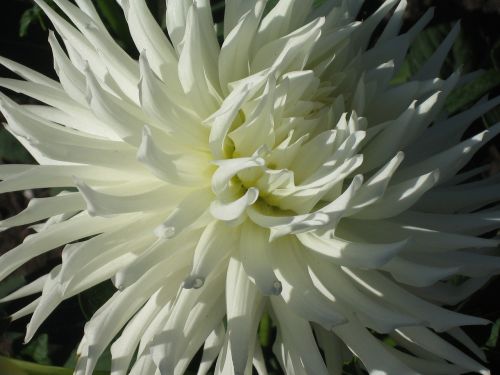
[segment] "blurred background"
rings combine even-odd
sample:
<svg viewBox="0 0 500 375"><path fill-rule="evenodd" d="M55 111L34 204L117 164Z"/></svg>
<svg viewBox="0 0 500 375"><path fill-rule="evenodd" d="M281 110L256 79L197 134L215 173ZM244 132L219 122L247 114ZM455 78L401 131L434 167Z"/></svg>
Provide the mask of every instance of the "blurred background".
<svg viewBox="0 0 500 375"><path fill-rule="evenodd" d="M451 94L445 109L451 114L463 110L486 95L495 96L500 94L500 0L409 0L403 28L408 28L430 7L435 7L435 17L427 29L418 39L410 51L404 66L395 81L404 83L432 53L457 21L461 21L461 33L441 73L445 76L460 68L464 74L480 69L484 72L476 79ZM28 317L11 323L7 317L28 302L23 300L0 305L0 375L71 374L76 360L75 349L82 335L85 322L115 290L109 281L64 302L46 322L32 341L26 345L22 344ZM16 61L52 77L56 77L52 63L52 58L47 39L51 24L31 0L3 0L0 15L0 55ZM500 374L500 350L498 339L500 324L500 279L493 280L481 291L458 306L450 307L455 310L480 316L491 320L494 324L484 327L470 327L466 329L476 343L485 350L493 375ZM0 284L0 297L47 272L60 261L60 251L53 251L30 262ZM133 46L121 9L114 0L93 0L98 10L112 34L129 54L136 57L138 53ZM42 190L0 194L0 220L15 214L24 208L31 197L52 195L51 190ZM0 125L0 163L33 163L31 156ZM272 344L275 330L270 319L263 319L259 329L259 338L265 349L266 360L271 374L281 374L272 353ZM489 175L500 172L500 143L498 139L490 143L475 157L470 166L490 164ZM31 231L27 226L3 232L0 237L0 254L17 245ZM474 123L470 133L474 133L500 121L500 108L496 108ZM158 22L162 23L165 10L165 0L146 0ZM364 19L380 5L381 0L366 0L359 18ZM222 21L224 9L222 1L212 1L215 22ZM110 361L109 351L99 362L97 370L103 375L109 373ZM345 365L345 374L364 374L356 361ZM17 102L30 103L28 98L8 92ZM0 76L14 77L9 71L0 67ZM0 114L0 123L5 121Z"/></svg>

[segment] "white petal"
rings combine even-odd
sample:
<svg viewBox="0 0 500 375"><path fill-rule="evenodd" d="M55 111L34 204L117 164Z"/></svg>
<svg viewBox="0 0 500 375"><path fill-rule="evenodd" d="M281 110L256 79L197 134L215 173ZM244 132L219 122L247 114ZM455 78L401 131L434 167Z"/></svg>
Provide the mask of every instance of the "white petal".
<svg viewBox="0 0 500 375"><path fill-rule="evenodd" d="M421 196L433 187L437 183L439 176L438 171L434 171L388 187L383 197L373 204L361 211L355 213L352 217L368 220L381 219L396 216L414 205L419 200Z"/></svg>
<svg viewBox="0 0 500 375"><path fill-rule="evenodd" d="M477 187L473 182L452 187L434 189L427 194L419 201L415 207L416 210L432 213L445 214L449 214L467 212L472 212L488 204L498 201L500 194L497 184L485 184Z"/></svg>
<svg viewBox="0 0 500 375"><path fill-rule="evenodd" d="M300 233L296 236L306 248L326 256L331 262L350 267L365 268L378 268L391 260L394 256L405 248L408 241L404 240L399 242L382 244L362 243L357 243L341 239L332 235L328 236L319 236L314 233Z"/></svg>
<svg viewBox="0 0 500 375"><path fill-rule="evenodd" d="M89 61L95 74L100 78L103 78L107 70L106 66L98 55L94 48L82 34L53 9L42 0L35 0L36 4L40 7L51 21L58 32L62 37L68 49L68 52L72 61L78 56L80 58L85 55L85 60Z"/></svg>
<svg viewBox="0 0 500 375"><path fill-rule="evenodd" d="M350 349L361 361L370 373L374 375L390 374L413 375L418 375L418 373L407 366L403 362L399 360L388 351L381 342L374 338L370 332L355 321L333 328L333 330L347 345Z"/></svg>
<svg viewBox="0 0 500 375"><path fill-rule="evenodd" d="M22 81L13 79L4 78L0 78L0 86L28 96L41 101L42 102L60 109L67 113L71 113L76 116L81 115L88 119L90 115L88 110L81 105L77 103L67 95L64 91L55 89L38 83Z"/></svg>
<svg viewBox="0 0 500 375"><path fill-rule="evenodd" d="M282 285L282 292L280 297L271 297L274 298L282 298L294 313L309 321L317 322L329 330L336 325L346 323L344 307L336 300L329 299L320 293L316 288L309 275L301 253L304 249L292 238L278 238L273 244L274 248L272 252L274 270Z"/></svg>
<svg viewBox="0 0 500 375"><path fill-rule="evenodd" d="M309 212L322 200L327 200L332 191L336 192L343 180L348 176L353 174L362 163L363 159L363 155L357 155L340 163L341 165L327 166L327 162L320 168L302 185L287 188L277 189L267 198L268 203L286 210L291 210L298 213L305 213Z"/></svg>
<svg viewBox="0 0 500 375"><path fill-rule="evenodd" d="M363 241L383 242L400 241L406 238L411 238L406 249L415 253L426 253L432 256L439 252L446 252L468 248L491 247L496 247L499 241L490 239L480 238L468 235L463 235L429 229L425 228L429 226L423 221L415 221L408 223L404 220L385 221L381 220L374 221L354 220L344 219L337 228L337 232L340 237L351 239L354 241L365 240ZM454 217L451 215L442 215L443 218ZM398 217L407 217L406 213ZM448 230L452 231L455 229L449 227Z"/></svg>
<svg viewBox="0 0 500 375"><path fill-rule="evenodd" d="M145 1L129 0L121 0L120 4L123 8L132 37L136 46L139 51L145 51L155 73L165 81L170 83L178 81L178 79L175 67L178 61L174 49L159 26L149 10ZM169 9L173 1L169 3Z"/></svg>
<svg viewBox="0 0 500 375"><path fill-rule="evenodd" d="M227 145L226 136L239 112L242 105L258 91L266 82L269 75L269 71L263 71L247 77L241 81L237 82L236 88L224 99L218 110L205 120L205 123L211 124L211 130L209 138L209 143L214 159L224 159L227 152Z"/></svg>
<svg viewBox="0 0 500 375"><path fill-rule="evenodd" d="M355 195L362 182L362 175L357 175L352 181L350 186L346 189L344 193L331 203L325 206L317 211L307 214L292 216L273 216L267 215L261 212L252 205L247 212L252 221L263 227L271 229L271 240L288 234L305 232L310 230L323 228L327 226L335 227L339 220L345 215L348 205Z"/></svg>
<svg viewBox="0 0 500 375"><path fill-rule="evenodd" d="M49 276L48 274L41 276L28 284L18 289L6 296L0 299L0 303L2 303L10 301L28 296L41 292L46 281Z"/></svg>
<svg viewBox="0 0 500 375"><path fill-rule="evenodd" d="M111 229L119 222L112 219L89 218L89 216L82 213L64 222L50 226L45 231L27 237L24 242L8 252L0 256L0 280L4 278L13 271L31 259L64 244Z"/></svg>
<svg viewBox="0 0 500 375"><path fill-rule="evenodd" d="M262 168L265 163L264 159L256 155L252 157L240 158L221 160L215 162L218 166L218 168L212 176L212 189L215 194L221 194L227 190L231 179L239 173L239 172L254 168Z"/></svg>
<svg viewBox="0 0 500 375"><path fill-rule="evenodd" d="M188 10L186 22L186 32L183 40L184 44L179 58L178 71L180 81L185 93L193 103L193 107L202 118L206 118L217 110L219 99L218 95L214 90L214 81L210 82L206 74L211 63L211 59L207 50L207 46L202 44L203 38L200 23L200 11L194 3Z"/></svg>
<svg viewBox="0 0 500 375"><path fill-rule="evenodd" d="M9 179L11 177L18 174L21 174L33 168L33 165L13 164L3 164L1 165L0 166L0 179L3 180Z"/></svg>
<svg viewBox="0 0 500 375"><path fill-rule="evenodd" d="M184 373L185 369L201 344L220 321L224 312L223 295L223 280L221 272L215 272L207 281L206 287L199 289L181 289L166 324L158 330L151 344L151 352L156 365L160 371L161 375L178 374ZM192 339L197 343L194 348L189 344Z"/></svg>
<svg viewBox="0 0 500 375"><path fill-rule="evenodd" d="M168 31L169 36L178 54L182 51L183 39L185 37L186 21L188 12L192 3L185 0L172 0L168 2L166 14L166 23Z"/></svg>
<svg viewBox="0 0 500 375"><path fill-rule="evenodd" d="M379 24L391 10L399 0L387 0L382 3L376 11L372 14L365 20L355 36L355 44L361 46L361 48L366 48L375 29ZM363 2L358 2L354 5L355 9L350 9L351 14L354 16L357 14L352 10L358 10L361 3Z"/></svg>
<svg viewBox="0 0 500 375"><path fill-rule="evenodd" d="M49 40L54 58L54 67L65 92L74 100L81 103L85 101L85 78L81 72L74 66L64 52L52 30L49 34Z"/></svg>
<svg viewBox="0 0 500 375"><path fill-rule="evenodd" d="M13 174L0 183L0 193L20 190L42 188L75 186L74 176L76 175L87 181L92 181L101 185L105 184L122 183L129 180L130 175L122 173L116 170L92 166L63 166L43 165L39 166L30 164L29 169L24 169L19 173Z"/></svg>
<svg viewBox="0 0 500 375"><path fill-rule="evenodd" d="M462 142L451 148L445 150L431 157L408 166L403 166L395 176L395 180L401 181L409 177L422 174L440 168L439 182L441 183L446 181L455 175L462 167L466 165L478 150L482 146L500 132L500 125L497 125L469 139Z"/></svg>
<svg viewBox="0 0 500 375"><path fill-rule="evenodd" d="M181 88L173 88L171 84L167 85L160 80L151 69L149 62L146 57L144 50L139 57L139 62L141 77L139 84L139 96L141 108L152 120L151 125L168 134L170 137L166 139L165 148L171 151L181 150L186 153L186 149L207 150L207 146L208 129L200 124L201 120L198 116L190 107L190 103L183 93Z"/></svg>
<svg viewBox="0 0 500 375"><path fill-rule="evenodd" d="M271 42L290 33L303 24L303 23L307 16L312 5L312 0L301 1L297 0L293 0L291 1L279 1L262 20L259 30L256 42L255 41L256 47L260 47L267 43Z"/></svg>
<svg viewBox="0 0 500 375"><path fill-rule="evenodd" d="M265 86L262 98L253 112L249 114L245 122L228 135L234 143L235 149L235 156L250 156L264 145L269 149L273 148L275 139L274 132L274 124L272 114L275 98L274 94L275 88L275 81L271 78Z"/></svg>
<svg viewBox="0 0 500 375"><path fill-rule="evenodd" d="M4 220L0 221L0 229L8 228L16 226L23 225L41 220L53 216L64 213L76 212L85 209L85 204L79 193L64 193L54 197L42 198L35 198L30 201L26 209L14 216Z"/></svg>
<svg viewBox="0 0 500 375"><path fill-rule="evenodd" d="M168 288L162 288L150 297L146 303L134 317L129 322L117 340L112 344L111 349L112 358L111 371L111 375L126 375L135 350L145 329L160 309L160 304L165 303L168 297Z"/></svg>
<svg viewBox="0 0 500 375"><path fill-rule="evenodd" d="M185 350L183 346L178 347L179 354L174 372L176 374L184 374L189 365L201 346L207 339L212 330L223 320L225 312L223 297L222 294L214 298L213 294L208 294L206 298L201 298L194 310L190 315L185 328L186 335L190 337L189 341L184 340Z"/></svg>
<svg viewBox="0 0 500 375"><path fill-rule="evenodd" d="M262 0L228 1L225 8L224 27L225 38L220 52L218 64L219 76L221 87L224 93L228 92L228 83L241 79L247 76L249 72L248 68L251 44L257 31L258 25L264 6L265 1ZM233 15L238 12L238 16Z"/></svg>
<svg viewBox="0 0 500 375"><path fill-rule="evenodd" d="M201 187L209 181L211 169L207 158L204 154L191 152L190 154L183 153L173 154L164 152L162 147L158 146L149 127L144 127L142 135L142 140L137 152L137 159L144 164L159 178L173 185Z"/></svg>
<svg viewBox="0 0 500 375"><path fill-rule="evenodd" d="M341 348L343 344L338 337L331 332L327 331L320 326L316 325L313 325L314 328L314 332L318 342L318 346L322 349L325 357L325 363L327 367L329 375L342 375L343 365L344 361L342 357L342 352Z"/></svg>
<svg viewBox="0 0 500 375"><path fill-rule="evenodd" d="M283 338L284 343L298 353L305 369L308 374L327 375L329 373L323 360L317 345L309 322L294 314L284 302L277 297L271 297L271 302L274 314L276 315L278 328Z"/></svg>
<svg viewBox="0 0 500 375"><path fill-rule="evenodd" d="M378 298L382 298L386 302L394 305L406 313L424 321L429 326L438 331L443 331L454 327L466 325L479 325L489 323L485 319L477 318L450 311L435 305L416 296L402 288L379 273L371 271L365 271L343 268L344 272L350 276L357 284Z"/></svg>
<svg viewBox="0 0 500 375"><path fill-rule="evenodd" d="M105 91L88 66L85 71L87 86L87 98L88 104L95 116L106 122L111 129L122 139L131 144L136 146L140 143L142 127L142 121L133 115L125 102L116 98L111 94Z"/></svg>
<svg viewBox="0 0 500 375"><path fill-rule="evenodd" d="M382 267L381 269L390 273L398 282L419 287L423 287L433 285L437 282L456 274L460 274L461 267L437 267L410 261L402 257L395 257Z"/></svg>
<svg viewBox="0 0 500 375"><path fill-rule="evenodd" d="M299 184L313 173L335 153L336 139L337 134L336 130L329 130L319 134L308 142L302 145L300 152L301 153L301 157L294 160L292 166L294 170L295 180L297 184Z"/></svg>
<svg viewBox="0 0 500 375"><path fill-rule="evenodd" d="M161 238L171 238L177 235L183 231L193 226L200 217L206 212L213 197L212 191L205 189L201 190L196 190L191 192L184 198L180 202L172 211L164 222L159 227L155 228L155 234Z"/></svg>
<svg viewBox="0 0 500 375"><path fill-rule="evenodd" d="M489 372L485 367L464 354L450 344L428 329L423 327L409 327L400 329L399 332L413 342L431 351L441 357L464 368L474 372L478 372L485 375L489 374Z"/></svg>
<svg viewBox="0 0 500 375"><path fill-rule="evenodd" d="M54 0L59 7L71 20L93 46L106 64L107 68L114 79L118 82L120 87L132 100L137 101L137 89L136 85L139 79L137 64L106 32L102 32L100 26L93 21L93 20L77 7L66 0Z"/></svg>
<svg viewBox="0 0 500 375"><path fill-rule="evenodd" d="M253 187L248 189L242 197L228 203L222 202L218 200L213 201L210 206L210 212L214 218L225 222L229 225L235 225L243 221L246 217L245 213L247 208L254 204L259 197L259 190Z"/></svg>
<svg viewBox="0 0 500 375"><path fill-rule="evenodd" d="M460 29L460 25L461 24L457 23L450 32L437 49L433 54L425 63L414 76L413 79L420 80L432 78L439 76L439 73L444 62L455 41L458 36Z"/></svg>
<svg viewBox="0 0 500 375"><path fill-rule="evenodd" d="M491 210L493 211L480 212L469 214L454 214L456 215L424 213L412 211L408 211L398 216L398 220L410 226L425 227L435 231L452 232L475 235L483 234L496 228L500 220L498 217L499 210Z"/></svg>
<svg viewBox="0 0 500 375"><path fill-rule="evenodd" d="M225 223L218 221L214 221L206 227L196 247L193 260L193 267L189 276L183 284L184 288L193 288L197 289L202 287L210 273L221 263L227 261L227 257L236 249L237 244L236 240L237 232L232 228L228 227Z"/></svg>
<svg viewBox="0 0 500 375"><path fill-rule="evenodd" d="M315 43L319 39L321 32L321 28L324 23L324 18L319 18L315 20L284 37L270 42L266 44L256 52L251 63L251 72L255 73L267 68L271 67L272 71L282 74L288 71L299 70L303 69L308 58ZM294 1L293 3L299 3Z"/></svg>
<svg viewBox="0 0 500 375"><path fill-rule="evenodd" d="M307 256L309 271L314 275L316 281L326 288L327 293L324 294L340 299L355 312L356 315L365 326L375 330L380 333L388 333L399 327L402 327L420 324L421 322L405 312L379 301L374 300L367 294L357 288L345 275L339 268L331 265L314 256Z"/></svg>
<svg viewBox="0 0 500 375"><path fill-rule="evenodd" d="M436 123L425 131L420 138L413 144L408 146L404 153L409 155L412 160L424 159L438 153L445 148L449 148L459 143L462 138L464 133L470 126L474 120L486 113L500 104L500 96L484 102L479 102L468 109L442 121ZM423 142L425 142L425 147L422 147Z"/></svg>
<svg viewBox="0 0 500 375"><path fill-rule="evenodd" d="M10 321L14 321L32 314L36 309L39 303L41 298L39 297L30 303L14 313L9 316Z"/></svg>
<svg viewBox="0 0 500 375"><path fill-rule="evenodd" d="M40 326L44 321L55 309L63 299L61 289L57 282L57 277L60 271L61 267L60 265L54 268L48 275L44 283L42 295L26 329L25 343L26 342L30 341Z"/></svg>
<svg viewBox="0 0 500 375"><path fill-rule="evenodd" d="M225 330L223 324L221 324L215 329L214 329L205 342L203 349L203 353L200 365L199 364L197 375L206 375L211 368L213 363L219 354L222 346L224 342L224 338Z"/></svg>
<svg viewBox="0 0 500 375"><path fill-rule="evenodd" d="M37 72L11 60L4 57L0 57L0 64L28 81L36 83L50 87L54 89L61 90L61 85L57 82Z"/></svg>
<svg viewBox="0 0 500 375"><path fill-rule="evenodd" d="M281 338L281 334L278 334L275 341L273 345L273 353L277 358L280 365L284 370L287 375L307 375L303 365L297 352L291 348L285 345Z"/></svg>
<svg viewBox="0 0 500 375"><path fill-rule="evenodd" d="M407 4L407 0L403 0L399 2L399 3L381 35L376 42L379 44L397 36L400 30L403 20L405 11Z"/></svg>
<svg viewBox="0 0 500 375"><path fill-rule="evenodd" d="M447 333L452 337L460 342L468 348L472 352L482 361L487 362L486 356L482 349L478 345L460 328L454 328Z"/></svg>
<svg viewBox="0 0 500 375"><path fill-rule="evenodd" d="M241 226L240 245L240 255L243 266L247 275L256 285L262 294L267 295L275 295L281 293L281 284L276 277L272 268L270 252L272 250L272 246L269 241L269 236L268 231L261 228L248 220Z"/></svg>
<svg viewBox="0 0 500 375"><path fill-rule="evenodd" d="M130 216L125 214L123 217L117 217L112 220L116 222L116 226L86 241L67 245L62 252L62 269L59 278L61 283L65 283L69 282L76 276L85 278L87 272L86 268L91 269L97 265L102 265L112 260L115 255L120 255L128 251L138 250L135 246L144 241L144 228L143 223L147 225L151 223L152 219L141 215ZM134 239L124 244L117 243L117 239L122 238L128 233ZM145 236L149 235L146 231ZM107 247L108 251L104 251Z"/></svg>
<svg viewBox="0 0 500 375"><path fill-rule="evenodd" d="M82 180L77 178L76 181L76 186L83 197L87 205L87 211L90 216L108 216L131 212L141 212L150 211L158 209L158 201L160 201L167 195L177 195L175 191L167 186L158 187L144 193L129 195L116 195L98 191L93 189ZM168 208L168 206L164 206L160 208Z"/></svg>
<svg viewBox="0 0 500 375"><path fill-rule="evenodd" d="M240 260L234 257L230 260L227 272L226 287L227 333L235 374L243 374L249 361L248 353L250 349L253 349L258 323L259 323L263 305L263 299L255 285L250 281L246 273Z"/></svg>
<svg viewBox="0 0 500 375"><path fill-rule="evenodd" d="M129 286L136 282L149 268L160 262L168 265L169 273L181 268L188 266L192 259L195 248L200 238L201 232L198 230L186 232L172 239L158 239L137 256L133 263L128 266L123 268L114 275L113 280L116 287L120 290Z"/></svg>
<svg viewBox="0 0 500 375"><path fill-rule="evenodd" d="M352 204L353 206L352 211L357 212L355 211L361 210L375 203L384 196L387 187L393 175L403 160L405 155L401 152L399 152L385 165L381 168L361 187ZM363 158L363 160L367 160L367 158Z"/></svg>

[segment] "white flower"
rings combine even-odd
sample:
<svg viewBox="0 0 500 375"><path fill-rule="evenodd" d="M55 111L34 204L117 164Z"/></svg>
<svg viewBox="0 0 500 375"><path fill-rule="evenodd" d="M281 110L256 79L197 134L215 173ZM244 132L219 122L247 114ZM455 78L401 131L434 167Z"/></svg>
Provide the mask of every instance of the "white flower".
<svg viewBox="0 0 500 375"><path fill-rule="evenodd" d="M77 187L53 197L33 199L25 211L0 223L3 229L44 220L22 244L0 257L0 279L34 257L64 245L62 263L45 276L11 294L5 301L42 292L40 296L12 318L33 314L27 329L27 341L60 302L111 277L118 290L86 325L76 374L91 374L99 356L119 333L112 346L112 375L183 374L198 349L204 348L198 374L205 374L216 360L215 374L251 374L253 365L260 375L267 373L256 333L263 312L268 312L278 328L273 350L286 374L339 374L351 351L373 375L489 373L482 364L445 341L438 333L446 332L483 360L481 351L459 327L489 322L446 309L472 294L500 269L500 258L493 256L499 241L478 236L499 227L499 209L479 209L500 199L497 177L469 183L484 170L461 171L478 149L500 131L499 125L463 141L462 136L473 120L500 103L500 99L484 100L466 111L448 119L442 107L449 92L469 79L454 73L446 79L436 78L459 30L456 26L431 58L407 84L391 84L412 41L432 18L431 10L406 33L399 32L406 1L388 0L364 22L355 22L362 0L329 0L315 8L312 0L282 0L267 13L265 0L226 0L223 45L219 47L208 0L168 0L166 19L168 39L141 0L120 0L134 41L141 54L138 62L130 58L110 37L89 0L53 0L71 23L40 0L35 0L51 20L67 50L66 54L53 33L49 36L59 83L3 57L0 62L25 80L0 79L0 86L35 98L47 105L18 105L2 94L1 106L10 130L41 165L0 165L0 192L51 187ZM374 30L393 12L380 37L371 41ZM388 334L399 346L388 346L375 333ZM452 282L453 274L467 277L461 285Z"/></svg>

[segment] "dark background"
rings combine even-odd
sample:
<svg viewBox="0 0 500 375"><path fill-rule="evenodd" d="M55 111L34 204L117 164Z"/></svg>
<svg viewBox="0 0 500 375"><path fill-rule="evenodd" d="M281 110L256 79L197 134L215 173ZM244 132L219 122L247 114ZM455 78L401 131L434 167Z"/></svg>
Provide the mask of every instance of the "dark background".
<svg viewBox="0 0 500 375"><path fill-rule="evenodd" d="M466 72L484 68L486 76L469 88L468 92L457 93L447 107L452 112L465 108L489 91L491 96L500 95L500 0L408 0L409 4L405 18L405 28L412 24L431 6L436 7L435 17L426 33L411 51L405 69L410 72L416 69L445 35L455 21L461 20L462 30L460 37L442 72L444 76L460 66ZM21 343L27 318L11 323L6 317L27 302L21 301L0 306L0 354L43 364L64 365L70 366L74 361L73 351L82 335L84 322L113 291L112 285L105 283L63 303L41 328L32 343L26 347ZM24 64L55 78L52 64L52 58L47 41L49 22L40 15L30 0L2 0L0 15L0 55ZM484 327L470 327L466 330L476 342L486 350L492 374L500 374L500 349L497 342L498 329L500 324L500 281L496 279L470 299L462 304L453 308L459 311L484 317L497 324ZM56 251L38 258L16 272L0 289L0 296L14 288L45 273L60 261ZM32 161L28 154L0 127L0 163L28 163ZM26 193L11 193L0 195L0 219L13 215L24 208L31 194L39 196L49 195L51 191L44 190ZM500 168L499 142L496 140L483 149L474 160L473 164L492 163L491 173L496 173ZM30 230L26 228L18 228L0 234L0 254L20 243ZM138 54L131 45L129 35L111 19L105 19L114 35L132 56ZM474 123L473 130L480 130L500 120L500 110L498 108ZM359 18L366 18L381 2L376 0L367 0ZM104 358L99 368L106 369L109 365L109 358ZM359 370L354 363L346 371L355 374ZM2 67L0 71L0 76L13 76ZM27 102L27 98L13 95L16 100ZM151 8L156 10L160 7L151 0ZM222 14L220 10L214 15L217 22ZM268 346L265 353L271 353Z"/></svg>

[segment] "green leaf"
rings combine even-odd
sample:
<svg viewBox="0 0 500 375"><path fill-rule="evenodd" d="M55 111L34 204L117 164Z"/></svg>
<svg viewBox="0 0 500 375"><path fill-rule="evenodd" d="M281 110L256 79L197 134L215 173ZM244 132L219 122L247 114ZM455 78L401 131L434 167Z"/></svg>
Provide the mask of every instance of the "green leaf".
<svg viewBox="0 0 500 375"><path fill-rule="evenodd" d="M426 29L425 29L415 40L410 49L409 56L411 63L413 72L415 72L429 59L439 46L451 29L451 25L447 24L440 24Z"/></svg>
<svg viewBox="0 0 500 375"><path fill-rule="evenodd" d="M44 365L49 365L52 363L49 356L49 336L45 333L41 334L31 341L22 349L20 353L23 358L27 358L32 360L36 363Z"/></svg>
<svg viewBox="0 0 500 375"><path fill-rule="evenodd" d="M494 125L495 124L500 123L500 107L497 107L483 116L483 122L486 128L488 128Z"/></svg>
<svg viewBox="0 0 500 375"><path fill-rule="evenodd" d="M22 37L26 36L28 32L28 29L32 22L38 19L36 12L38 8L34 7L25 11L22 15L20 20L19 31L19 36Z"/></svg>
<svg viewBox="0 0 500 375"><path fill-rule="evenodd" d="M393 84L398 84L407 82L430 57L439 44L439 37L441 34L440 30L436 28L431 28L421 33L416 39L411 46L405 60L402 65L401 69L396 74L392 81Z"/></svg>
<svg viewBox="0 0 500 375"><path fill-rule="evenodd" d="M459 69L464 73L474 71L477 64L477 56L474 50L473 42L463 30L459 34L454 44L450 55L447 60L448 64L447 65L448 70L447 75Z"/></svg>
<svg viewBox="0 0 500 375"><path fill-rule="evenodd" d="M315 0L313 4L313 7L318 7L322 5L326 0Z"/></svg>
<svg viewBox="0 0 500 375"><path fill-rule="evenodd" d="M391 83L396 84L403 83L409 80L432 55L439 46L451 29L451 25L447 23L430 27L421 32L414 41L411 46L404 62L400 70L393 79ZM447 59L448 64L445 63L445 66L450 64L450 58Z"/></svg>
<svg viewBox="0 0 500 375"><path fill-rule="evenodd" d="M410 60L408 57L402 64L400 69L396 74L391 81L391 84L398 85L396 84L401 84L406 82L410 79L413 74L413 73L411 65Z"/></svg>
<svg viewBox="0 0 500 375"><path fill-rule="evenodd" d="M2 159L10 162L23 163L32 163L33 159L29 153L24 148L6 129L2 128L0 130L0 159Z"/></svg>
<svg viewBox="0 0 500 375"><path fill-rule="evenodd" d="M497 346L500 330L500 319L497 319L493 326L491 330L490 335L485 345L486 347L490 348L494 348Z"/></svg>
<svg viewBox="0 0 500 375"><path fill-rule="evenodd" d="M384 344L385 344L391 347L395 347L397 346L397 342L391 337L390 336L386 336L383 340Z"/></svg>
<svg viewBox="0 0 500 375"><path fill-rule="evenodd" d="M264 313L259 324L258 335L261 346L266 347L270 346L273 343L271 342L272 324L271 319L268 313Z"/></svg>
<svg viewBox="0 0 500 375"><path fill-rule="evenodd" d="M28 9L21 15L19 27L19 37L23 37L27 35L29 28L33 23L38 22L40 26L43 30L47 29L45 21L45 16L41 8L36 5L32 6L34 7ZM46 0L49 6L53 6L53 0Z"/></svg>
<svg viewBox="0 0 500 375"><path fill-rule="evenodd" d="M445 107L449 114L453 114L463 110L470 106L484 96L494 88L500 85L500 72L496 70L489 70L475 80L453 91L447 99Z"/></svg>
<svg viewBox="0 0 500 375"><path fill-rule="evenodd" d="M73 369L52 366L48 366L36 364L29 362L18 360L0 356L0 374L17 375L73 375ZM95 371L93 375L109 375L109 372Z"/></svg>

